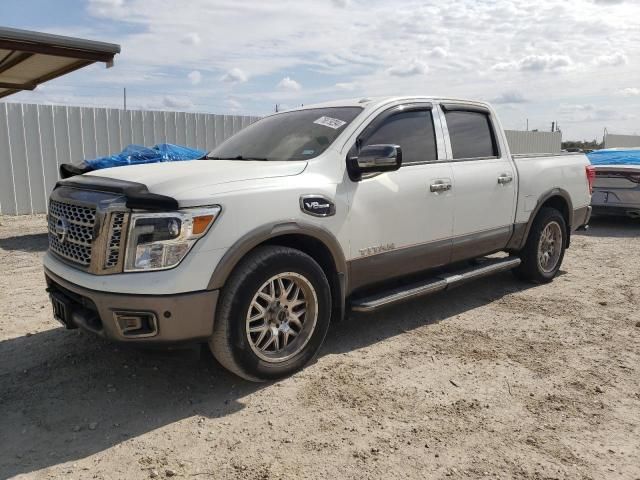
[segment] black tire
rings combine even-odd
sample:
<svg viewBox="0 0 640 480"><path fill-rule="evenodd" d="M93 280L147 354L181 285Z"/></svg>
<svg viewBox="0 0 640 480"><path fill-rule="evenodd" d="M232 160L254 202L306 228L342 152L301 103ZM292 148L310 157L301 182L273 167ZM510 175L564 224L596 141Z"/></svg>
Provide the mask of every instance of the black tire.
<svg viewBox="0 0 640 480"><path fill-rule="evenodd" d="M566 247L567 233L567 226L563 215L557 210L553 208L543 207L538 213L533 223L524 248L518 254L522 261L521 265L512 271L520 279L536 283L550 283L556 275L560 268L563 260ZM540 245L541 237L547 226L554 223L558 225L561 235L559 255L552 268L544 269L540 263L538 256Z"/></svg>
<svg viewBox="0 0 640 480"><path fill-rule="evenodd" d="M285 377L301 369L315 358L323 342L329 326L331 314L331 296L329 283L322 269L313 258L296 249L280 246L264 246L257 248L245 257L237 266L223 288L218 304L213 334L209 342L210 349L217 360L226 368L242 378L252 381L266 381ZM255 295L271 278L286 272L292 272L304 278L313 288L317 302L315 328L310 332L307 340L291 358L279 362L266 361L258 356L249 340L250 335L247 330L247 316Z"/></svg>

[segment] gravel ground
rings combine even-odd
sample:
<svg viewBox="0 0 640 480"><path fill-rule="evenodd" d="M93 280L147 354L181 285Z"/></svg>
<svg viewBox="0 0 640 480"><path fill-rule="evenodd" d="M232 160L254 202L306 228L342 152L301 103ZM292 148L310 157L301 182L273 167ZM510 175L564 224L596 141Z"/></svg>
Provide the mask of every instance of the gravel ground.
<svg viewBox="0 0 640 480"><path fill-rule="evenodd" d="M575 236L559 277L551 284L537 287L519 282L507 273L371 315L358 315L332 327L318 361L291 378L272 384L249 384L224 371L209 354L198 349L171 351L139 350L111 344L79 331L66 331L53 321L46 293L40 260L47 246L44 217L0 218L0 478L80 478L87 479L206 478L287 479L318 478L350 479L373 478L521 478L640 479L640 223L594 219L590 233Z"/></svg>

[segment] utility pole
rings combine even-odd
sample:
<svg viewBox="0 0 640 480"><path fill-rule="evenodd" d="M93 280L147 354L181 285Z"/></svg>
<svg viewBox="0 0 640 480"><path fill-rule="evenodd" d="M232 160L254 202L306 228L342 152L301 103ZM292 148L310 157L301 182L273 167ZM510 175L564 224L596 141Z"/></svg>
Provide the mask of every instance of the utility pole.
<svg viewBox="0 0 640 480"><path fill-rule="evenodd" d="M555 124L555 122L552 122L551 127L551 132L554 132Z"/></svg>
<svg viewBox="0 0 640 480"><path fill-rule="evenodd" d="M526 122L526 131L529 131L529 120L527 117Z"/></svg>
<svg viewBox="0 0 640 480"><path fill-rule="evenodd" d="M124 109L126 112L127 108L126 89L126 87L125 86L123 89L123 101Z"/></svg>

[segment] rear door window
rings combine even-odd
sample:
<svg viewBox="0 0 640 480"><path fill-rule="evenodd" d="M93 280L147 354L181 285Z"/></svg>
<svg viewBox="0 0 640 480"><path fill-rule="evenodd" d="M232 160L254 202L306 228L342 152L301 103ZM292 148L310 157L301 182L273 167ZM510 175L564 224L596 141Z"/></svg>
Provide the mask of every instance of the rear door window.
<svg viewBox="0 0 640 480"><path fill-rule="evenodd" d="M433 120L431 110L412 110L394 114L385 119L372 133L365 138L361 146L385 144L392 144L401 146L403 157L403 165L428 161L437 160L437 151Z"/></svg>
<svg viewBox="0 0 640 480"><path fill-rule="evenodd" d="M451 144L454 159L497 157L498 153L495 137L488 114L483 112L467 111L445 111L445 116Z"/></svg>

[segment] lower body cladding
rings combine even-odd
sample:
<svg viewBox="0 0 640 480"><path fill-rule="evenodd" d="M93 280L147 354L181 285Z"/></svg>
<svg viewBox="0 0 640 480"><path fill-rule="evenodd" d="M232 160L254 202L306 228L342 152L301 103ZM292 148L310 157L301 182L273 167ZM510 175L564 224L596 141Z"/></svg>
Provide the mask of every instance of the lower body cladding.
<svg viewBox="0 0 640 480"><path fill-rule="evenodd" d="M171 295L137 295L101 292L84 288L68 282L45 269L45 276L56 319L68 328L75 328L79 327L111 340L150 343L174 343L194 341L205 341L212 336L215 312L219 291L215 290Z"/></svg>

